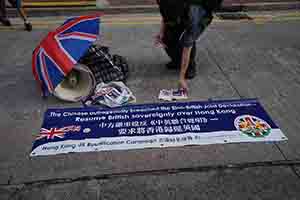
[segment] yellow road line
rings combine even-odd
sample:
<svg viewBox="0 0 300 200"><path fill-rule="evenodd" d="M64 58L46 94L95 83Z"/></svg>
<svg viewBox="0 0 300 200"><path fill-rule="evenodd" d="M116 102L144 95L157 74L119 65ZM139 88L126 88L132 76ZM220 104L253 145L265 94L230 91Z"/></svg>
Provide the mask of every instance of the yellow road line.
<svg viewBox="0 0 300 200"><path fill-rule="evenodd" d="M300 17L300 12L293 12L289 13L276 16L275 17L275 18L282 17Z"/></svg>
<svg viewBox="0 0 300 200"><path fill-rule="evenodd" d="M289 21L300 20L300 16L298 17L284 17L276 19L276 18L271 21Z"/></svg>
<svg viewBox="0 0 300 200"><path fill-rule="evenodd" d="M96 4L96 2L89 1L85 1L69 2L64 2L58 1L60 2L25 2L22 4L26 7L44 7L65 6L95 6Z"/></svg>
<svg viewBox="0 0 300 200"><path fill-rule="evenodd" d="M277 17L269 19L268 18L262 19L264 18L258 19L254 19L253 22L257 24L264 24L268 22L274 22L289 21L296 21L300 20L300 15L299 17L297 16L293 17Z"/></svg>

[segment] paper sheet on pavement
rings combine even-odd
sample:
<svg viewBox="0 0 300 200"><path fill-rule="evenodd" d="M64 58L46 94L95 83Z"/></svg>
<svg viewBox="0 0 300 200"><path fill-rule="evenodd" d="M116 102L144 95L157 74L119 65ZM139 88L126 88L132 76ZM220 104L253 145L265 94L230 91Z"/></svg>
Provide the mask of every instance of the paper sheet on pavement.
<svg viewBox="0 0 300 200"><path fill-rule="evenodd" d="M159 94L159 97L158 98L162 100L168 101L172 101L188 99L188 95L187 95L186 91L185 91L181 89L172 89L168 90L166 89L162 89Z"/></svg>

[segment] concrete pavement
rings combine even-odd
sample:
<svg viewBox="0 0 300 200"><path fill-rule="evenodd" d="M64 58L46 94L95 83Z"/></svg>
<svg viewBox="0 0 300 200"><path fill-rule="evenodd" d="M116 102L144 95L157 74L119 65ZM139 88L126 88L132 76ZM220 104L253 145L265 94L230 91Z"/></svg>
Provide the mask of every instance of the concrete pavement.
<svg viewBox="0 0 300 200"><path fill-rule="evenodd" d="M179 200L184 199L201 199L205 200L216 199L224 200L233 199L249 199L253 200L270 199L280 199L297 200L299 196L299 192L300 188L299 179L289 168L282 167L264 168L251 168L251 169L215 171L195 173L168 174L160 175L149 175L126 177L121 177L105 180L99 180L81 181L69 183L46 185L41 185L21 190L10 190L13 199L69 199L79 199L83 200L98 199L173 199Z"/></svg>
<svg viewBox="0 0 300 200"><path fill-rule="evenodd" d="M55 24L50 22L55 19L33 19L37 22L42 21L49 22L50 26L39 26L31 33L7 29L0 29L0 49L1 53L0 66L0 108L1 118L0 123L2 138L0 142L0 199L170 199L238 199L242 196L249 199L298 199L300 186L299 171L300 151L298 147L300 142L299 129L300 108L298 104L300 84L299 74L300 60L300 39L298 35L300 28L300 20L297 13L249 13L255 20L231 21L216 20L210 27L206 34L198 44L199 49L197 54L199 66L197 78L189 83L191 87L191 100L246 98L258 97L266 109L288 137L289 141L281 143L263 143L196 146L177 148L153 149L91 153L82 153L35 158L28 158L33 140L39 129L44 111L50 107L73 107L79 105L61 102L54 98L43 100L39 95L31 73L31 52L45 34L63 19L57 18ZM159 29L159 18L157 14L148 15L106 16L102 31L104 35L103 43L111 46L112 51L127 57L131 67L131 76L127 84L135 94L139 103L157 102L158 91L164 87L171 88L177 85L178 72L166 70L163 65L169 60L162 50L153 47L153 36ZM16 24L21 24L19 20L14 20ZM144 19L142 23L135 19ZM127 23L120 23L127 19Z"/></svg>

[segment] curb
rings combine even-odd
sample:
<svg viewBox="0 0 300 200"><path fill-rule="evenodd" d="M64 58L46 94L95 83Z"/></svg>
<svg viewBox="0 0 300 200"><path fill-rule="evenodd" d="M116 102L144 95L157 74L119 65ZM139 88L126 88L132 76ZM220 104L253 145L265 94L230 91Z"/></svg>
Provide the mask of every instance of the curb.
<svg viewBox="0 0 300 200"><path fill-rule="evenodd" d="M79 7L75 6L71 7L44 7L34 8L36 7L29 8L25 8L27 14L31 17L36 17L57 16L75 16L89 14L97 13L114 14L119 14L123 13L130 14L149 13L153 13L158 12L158 7L155 5L145 6L147 5L143 5L139 6L115 6L113 7L111 6L103 8L98 8L95 6L83 6ZM18 15L15 9L9 7L8 12L8 16L13 17L17 17Z"/></svg>
<svg viewBox="0 0 300 200"><path fill-rule="evenodd" d="M100 12L107 14L119 14L123 13L130 14L137 13L135 14L142 13L153 13L158 12L158 5L148 5L126 6L110 6L102 8L97 8L96 6L84 5L83 4L77 5L66 4L65 6L55 7L47 6L42 6L42 3L40 3L38 8L37 6L27 7L26 10L29 16L32 17L55 16L75 16ZM300 1L294 2L283 2L261 3L257 3L235 4L225 4L218 12L234 12L261 11L284 10L300 10ZM10 17L17 17L16 9L9 8L8 13Z"/></svg>
<svg viewBox="0 0 300 200"><path fill-rule="evenodd" d="M300 1L294 1L292 2L276 2L258 3L254 3L236 4L226 5L222 7L220 11L230 12L231 11L237 11L241 12L245 11L263 11L282 10L288 10L292 9L295 10L299 9L300 11Z"/></svg>

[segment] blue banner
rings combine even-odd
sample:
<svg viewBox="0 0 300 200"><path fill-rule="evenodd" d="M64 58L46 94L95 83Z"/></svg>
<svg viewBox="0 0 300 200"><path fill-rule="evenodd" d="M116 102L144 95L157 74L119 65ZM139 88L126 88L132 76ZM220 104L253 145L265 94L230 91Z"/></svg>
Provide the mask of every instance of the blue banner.
<svg viewBox="0 0 300 200"><path fill-rule="evenodd" d="M50 109L45 113L44 120L42 127L33 145L31 156L48 155L63 153L114 150L177 146L224 143L247 142L272 141L281 141L287 139L278 127L271 119L259 102L255 99L243 100L172 103L154 104L134 105L110 109L88 108L54 109Z"/></svg>

